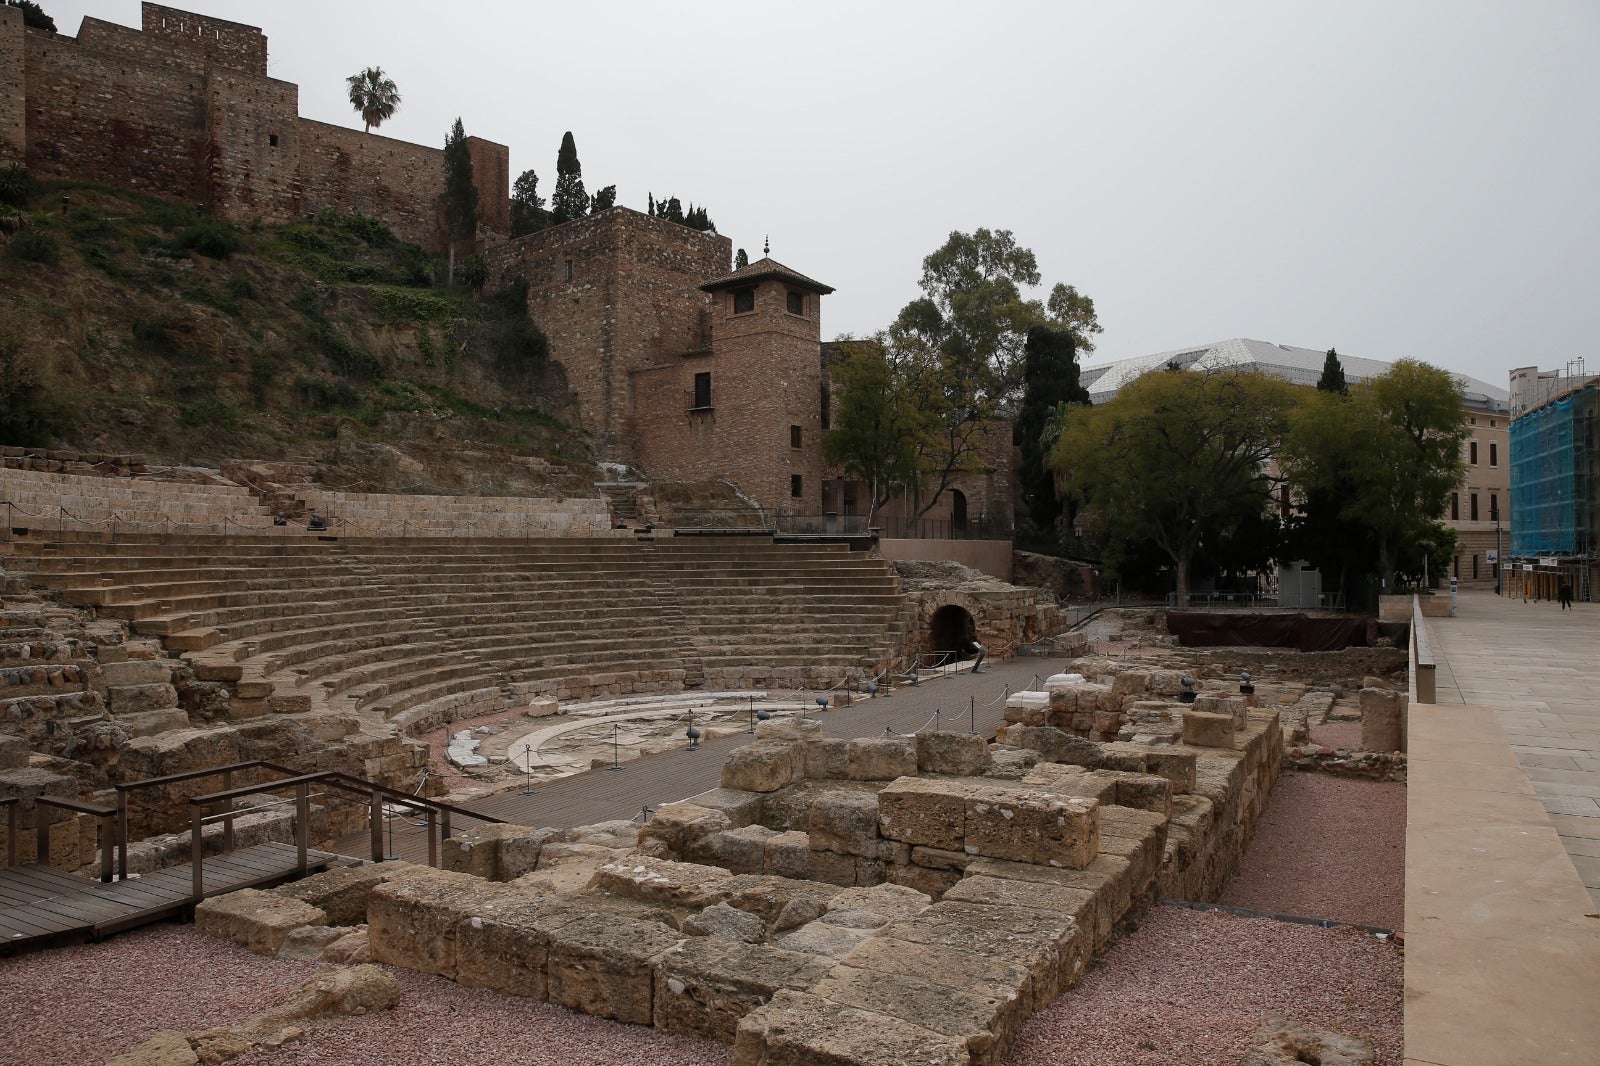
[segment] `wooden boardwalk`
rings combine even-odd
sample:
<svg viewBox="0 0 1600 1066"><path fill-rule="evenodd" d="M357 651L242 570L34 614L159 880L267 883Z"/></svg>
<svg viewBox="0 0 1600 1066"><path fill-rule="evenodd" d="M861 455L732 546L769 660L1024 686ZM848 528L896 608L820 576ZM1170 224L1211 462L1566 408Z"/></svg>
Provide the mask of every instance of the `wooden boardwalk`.
<svg viewBox="0 0 1600 1066"><path fill-rule="evenodd" d="M621 770L596 769L538 785L530 796L515 788L460 805L519 825L566 828L639 815L644 805L654 807L684 799L719 786L722 765L732 751L754 739L743 731L704 741L697 750L678 749L623 762ZM930 726L935 709L941 711L940 727L945 731L976 731L990 737L1003 722L1005 693L1022 690L1063 667L1063 659L1019 658L1003 663L985 664L978 674L963 673L897 689L892 697L862 698L850 706L822 711L823 735L845 738L883 736L886 728L905 735ZM426 862L426 833L404 817L394 819L390 853L407 861ZM370 850L369 835L365 831L336 841L333 849L347 855L365 855ZM458 833L476 824L459 818L453 826Z"/></svg>
<svg viewBox="0 0 1600 1066"><path fill-rule="evenodd" d="M36 864L0 868L0 955L69 940L101 937L125 929L184 914L193 906L192 868L188 863L136 878L106 883ZM205 892L207 897L243 888L270 886L298 876L297 849L291 844L268 843L203 860ZM339 856L311 850L307 855L307 870L315 872L343 859Z"/></svg>

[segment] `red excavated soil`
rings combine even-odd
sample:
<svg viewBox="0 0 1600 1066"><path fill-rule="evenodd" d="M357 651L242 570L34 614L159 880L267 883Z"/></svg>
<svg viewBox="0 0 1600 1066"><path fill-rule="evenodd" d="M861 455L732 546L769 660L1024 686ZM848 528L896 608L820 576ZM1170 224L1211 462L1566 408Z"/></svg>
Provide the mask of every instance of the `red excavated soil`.
<svg viewBox="0 0 1600 1066"><path fill-rule="evenodd" d="M1406 793L1404 784L1341 778L1312 773L1287 773L1280 778L1239 871L1225 888L1219 903L1271 913L1333 920L1400 930L1403 922Z"/></svg>
<svg viewBox="0 0 1600 1066"><path fill-rule="evenodd" d="M1312 726L1310 730L1310 741L1328 749L1361 750L1362 727L1360 722L1352 721L1333 721Z"/></svg>
<svg viewBox="0 0 1600 1066"><path fill-rule="evenodd" d="M1006 1064L1016 1066L1235 1066L1261 1017L1275 1013L1302 1024L1373 1040L1383 1066L1400 1066L1402 1044L1403 963L1401 950L1393 943L1344 927L1330 929L1158 906L1133 936L1114 945L1102 965L1094 967L1078 987L1029 1020Z"/></svg>

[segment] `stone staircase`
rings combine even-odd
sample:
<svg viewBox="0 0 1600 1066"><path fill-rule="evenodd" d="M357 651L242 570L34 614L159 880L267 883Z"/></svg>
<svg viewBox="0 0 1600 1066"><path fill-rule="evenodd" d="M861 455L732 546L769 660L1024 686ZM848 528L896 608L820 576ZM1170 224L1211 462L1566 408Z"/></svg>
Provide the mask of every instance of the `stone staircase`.
<svg viewBox="0 0 1600 1066"><path fill-rule="evenodd" d="M777 545L768 537L507 540L124 535L114 543L96 535L13 541L6 566L72 603L127 622L139 636L157 637L202 680L227 686L233 721L271 714L334 715L354 722L365 716L418 728L543 694L577 700L694 687L821 687L874 670L889 648L891 627L905 597L884 565L838 545Z"/></svg>

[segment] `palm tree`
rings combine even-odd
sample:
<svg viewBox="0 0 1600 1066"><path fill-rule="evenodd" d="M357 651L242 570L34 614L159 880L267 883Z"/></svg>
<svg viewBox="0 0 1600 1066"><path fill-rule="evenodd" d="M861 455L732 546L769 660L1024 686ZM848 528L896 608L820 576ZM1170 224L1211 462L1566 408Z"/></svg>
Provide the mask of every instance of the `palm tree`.
<svg viewBox="0 0 1600 1066"><path fill-rule="evenodd" d="M350 104L360 113L366 125L365 133L392 117L402 100L394 81L385 76L381 68L371 67L348 78Z"/></svg>

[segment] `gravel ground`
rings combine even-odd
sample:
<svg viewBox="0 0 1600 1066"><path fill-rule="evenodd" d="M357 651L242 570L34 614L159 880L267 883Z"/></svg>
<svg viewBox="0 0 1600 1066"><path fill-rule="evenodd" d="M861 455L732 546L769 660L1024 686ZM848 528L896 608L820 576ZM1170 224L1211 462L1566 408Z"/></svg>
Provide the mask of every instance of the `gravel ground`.
<svg viewBox="0 0 1600 1066"><path fill-rule="evenodd" d="M1286 773L1281 777L1240 868L1220 897L1223 904L1274 913L1337 920L1392 929L1403 928L1406 790L1403 784L1341 778L1316 773Z"/></svg>
<svg viewBox="0 0 1600 1066"><path fill-rule="evenodd" d="M1311 741L1326 748L1336 749L1361 750L1362 723L1356 721L1332 721L1313 726L1310 730Z"/></svg>
<svg viewBox="0 0 1600 1066"><path fill-rule="evenodd" d="M1249 1035L1263 1015L1278 1013L1296 1022L1374 1040L1383 1066L1399 1066L1402 1046L1403 960L1398 946L1346 928L1327 929L1158 906L1134 935L1118 943L1080 985L1028 1021L1007 1063L1016 1066L1234 1066L1249 1044Z"/></svg>
<svg viewBox="0 0 1600 1066"><path fill-rule="evenodd" d="M98 1066L165 1029L190 1031L236 1022L279 1003L317 969L315 961L266 959L182 925L162 924L116 936L102 943L29 954L0 962L0 1065ZM232 1061L242 1066L368 1066L558 1061L579 1066L635 1063L665 1066L729 1066L732 1048L721 1044L675 1037L488 992L461 988L446 979L390 968L402 985L402 1001L395 1010L335 1022L278 1051L262 1050Z"/></svg>

